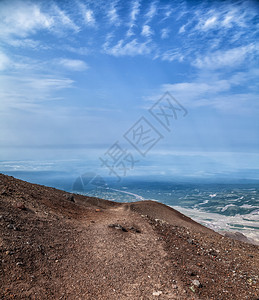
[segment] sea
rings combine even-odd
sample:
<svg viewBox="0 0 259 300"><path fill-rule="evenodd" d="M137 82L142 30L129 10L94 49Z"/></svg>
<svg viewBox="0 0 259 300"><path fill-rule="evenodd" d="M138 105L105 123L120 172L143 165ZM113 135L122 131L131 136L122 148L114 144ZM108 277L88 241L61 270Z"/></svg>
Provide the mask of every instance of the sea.
<svg viewBox="0 0 259 300"><path fill-rule="evenodd" d="M259 185L257 181L253 182L216 182L185 180L170 178L159 177L157 178L145 176L137 177L128 177L121 181L99 176L94 172L87 172L83 174L67 171L55 171L50 168L43 171L39 171L31 167L27 169L25 167L21 170L5 164L4 170L0 170L1 173L30 182L58 188L68 192L72 192L94 197L121 202L127 202L149 200L157 201L172 207L196 221L218 232L223 233L226 231L239 232L259 243Z"/></svg>

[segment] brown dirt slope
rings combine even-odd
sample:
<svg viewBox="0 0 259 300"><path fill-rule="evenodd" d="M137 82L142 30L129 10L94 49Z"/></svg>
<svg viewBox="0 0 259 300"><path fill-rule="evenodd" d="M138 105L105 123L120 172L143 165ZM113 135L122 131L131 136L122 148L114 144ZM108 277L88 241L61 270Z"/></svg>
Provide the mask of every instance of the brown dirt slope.
<svg viewBox="0 0 259 300"><path fill-rule="evenodd" d="M55 189L29 183L0 174L0 299L259 299L258 283L259 255L259 247L223 237L170 208L157 202L147 201L123 204L79 195L74 195Z"/></svg>

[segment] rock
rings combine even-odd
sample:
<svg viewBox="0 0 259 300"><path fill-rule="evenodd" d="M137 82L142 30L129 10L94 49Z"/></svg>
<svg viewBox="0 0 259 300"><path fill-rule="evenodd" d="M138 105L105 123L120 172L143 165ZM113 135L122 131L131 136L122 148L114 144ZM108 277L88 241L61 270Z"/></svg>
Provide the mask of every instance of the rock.
<svg viewBox="0 0 259 300"><path fill-rule="evenodd" d="M210 250L209 253L209 254L213 256L217 256L218 254L218 252L214 250Z"/></svg>
<svg viewBox="0 0 259 300"><path fill-rule="evenodd" d="M8 224L7 227L8 229L12 229L16 231L17 230L18 230L16 226L12 224Z"/></svg>
<svg viewBox="0 0 259 300"><path fill-rule="evenodd" d="M69 193L66 197L67 200L73 202L75 202L74 196L70 194Z"/></svg>
<svg viewBox="0 0 259 300"><path fill-rule="evenodd" d="M201 282L200 284L199 280L196 279L191 282L195 285L195 286L199 288L202 287Z"/></svg>
<svg viewBox="0 0 259 300"><path fill-rule="evenodd" d="M141 233L142 232L138 229L132 226L133 227L131 227L128 229L137 233Z"/></svg>
<svg viewBox="0 0 259 300"><path fill-rule="evenodd" d="M113 228L118 230L122 230L123 232L127 232L128 230L119 224L112 224L108 225L108 227Z"/></svg>
<svg viewBox="0 0 259 300"><path fill-rule="evenodd" d="M38 247L37 247L39 252L41 252L41 254L45 255L43 254L45 254L44 249L45 248L41 245L38 245Z"/></svg>
<svg viewBox="0 0 259 300"><path fill-rule="evenodd" d="M189 239L186 241L190 244L194 244L193 245L195 244L193 239Z"/></svg>
<svg viewBox="0 0 259 300"><path fill-rule="evenodd" d="M16 208L17 208L21 210L26 210L26 208L24 204L20 202L18 204L17 202Z"/></svg>
<svg viewBox="0 0 259 300"><path fill-rule="evenodd" d="M155 291L157 292L153 292L153 296L160 296L162 293L162 291Z"/></svg>
<svg viewBox="0 0 259 300"><path fill-rule="evenodd" d="M5 189L1 191L1 195L6 196L8 195L7 191Z"/></svg>

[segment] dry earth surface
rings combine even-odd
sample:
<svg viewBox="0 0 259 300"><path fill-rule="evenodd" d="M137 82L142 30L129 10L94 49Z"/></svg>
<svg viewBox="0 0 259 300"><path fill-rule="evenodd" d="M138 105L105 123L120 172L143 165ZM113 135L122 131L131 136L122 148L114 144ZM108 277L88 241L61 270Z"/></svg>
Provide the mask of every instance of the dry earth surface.
<svg viewBox="0 0 259 300"><path fill-rule="evenodd" d="M29 183L4 175L0 174L0 299L207 299L259 299L258 273L259 265L259 247L254 245L224 237L201 225L171 208L157 202L145 201L130 203L119 203L67 193L56 189Z"/></svg>

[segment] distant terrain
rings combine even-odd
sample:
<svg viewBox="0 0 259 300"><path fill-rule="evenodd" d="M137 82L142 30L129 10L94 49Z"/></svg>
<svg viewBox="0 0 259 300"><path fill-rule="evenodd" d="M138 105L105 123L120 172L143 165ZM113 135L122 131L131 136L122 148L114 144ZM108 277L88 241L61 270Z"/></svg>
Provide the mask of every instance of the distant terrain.
<svg viewBox="0 0 259 300"><path fill-rule="evenodd" d="M225 237L203 226L166 205L152 201L144 201L128 203L119 203L70 193L55 189L25 182L0 173L0 299L259 299L259 246ZM237 235L233 238L244 238Z"/></svg>

